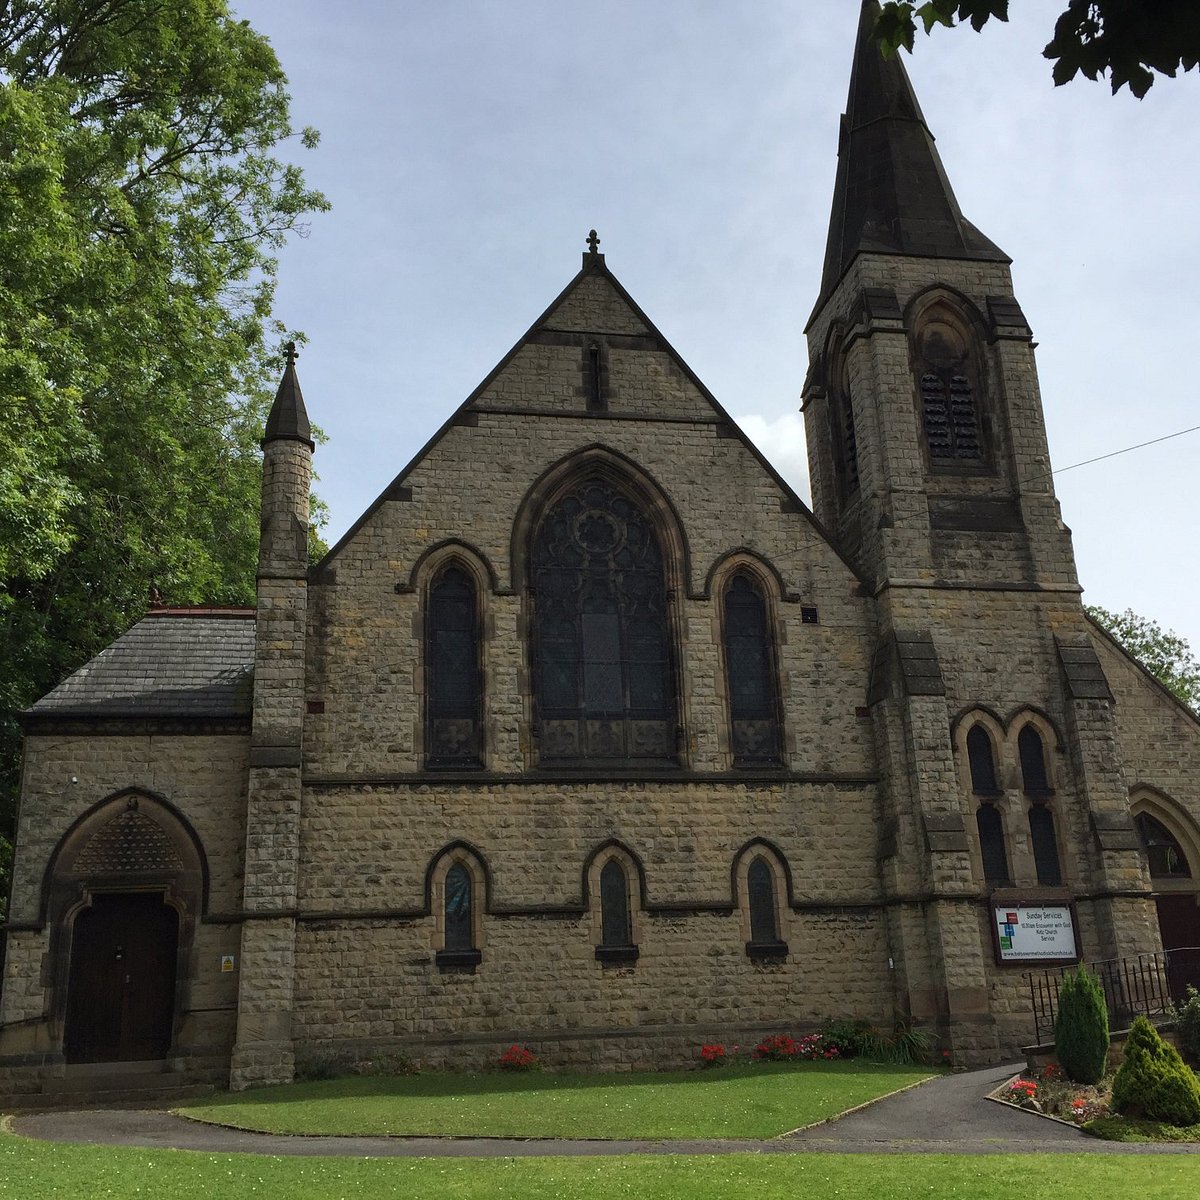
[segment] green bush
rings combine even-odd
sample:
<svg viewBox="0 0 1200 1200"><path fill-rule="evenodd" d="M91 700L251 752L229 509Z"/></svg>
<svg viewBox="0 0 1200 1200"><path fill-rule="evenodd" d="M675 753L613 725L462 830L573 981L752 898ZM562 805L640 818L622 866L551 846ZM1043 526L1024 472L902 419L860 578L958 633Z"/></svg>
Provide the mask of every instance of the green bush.
<svg viewBox="0 0 1200 1200"><path fill-rule="evenodd" d="M1200 993L1192 986L1187 987L1187 1001L1176 1009L1176 1034L1181 1054L1185 1061L1194 1066L1200 1065Z"/></svg>
<svg viewBox="0 0 1200 1200"><path fill-rule="evenodd" d="M1183 1061L1174 1047L1165 1042L1146 1017L1139 1016L1132 1024L1126 1045L1124 1059L1113 1081L1111 1105L1114 1111L1128 1117L1142 1118L1182 1127L1200 1123L1200 1087L1195 1074Z"/></svg>
<svg viewBox="0 0 1200 1200"><path fill-rule="evenodd" d="M1059 1010L1055 1025L1055 1047L1057 1060L1070 1079L1084 1084L1096 1084L1102 1077L1106 1067L1109 1038L1107 1009L1099 980L1081 963L1075 971L1064 975L1059 991Z"/></svg>

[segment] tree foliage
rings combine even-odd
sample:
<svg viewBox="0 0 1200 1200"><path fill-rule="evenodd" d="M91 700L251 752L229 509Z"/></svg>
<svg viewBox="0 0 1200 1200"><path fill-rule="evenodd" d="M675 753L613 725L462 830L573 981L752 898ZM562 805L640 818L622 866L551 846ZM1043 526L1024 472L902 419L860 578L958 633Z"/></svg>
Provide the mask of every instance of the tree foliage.
<svg viewBox="0 0 1200 1200"><path fill-rule="evenodd" d="M1176 1049L1165 1041L1145 1016L1138 1016L1132 1023L1125 1047L1122 1063L1113 1080L1111 1103L1113 1111L1132 1118L1141 1118L1186 1128L1200 1122L1200 1090L1195 1073L1185 1064Z"/></svg>
<svg viewBox="0 0 1200 1200"><path fill-rule="evenodd" d="M1155 72L1173 78L1179 70L1193 70L1200 61L1200 5L1194 0L1069 0L1065 9L1057 18L1052 37L1042 53L1054 63L1052 74L1056 85L1065 84L1081 73L1093 81L1107 73L1114 94L1127 84L1133 94L1141 99L1153 84ZM1008 20L1008 0L930 0L926 3L894 2L884 4L876 26L876 38L887 55L902 47L912 52L919 17L927 34L937 25L950 26L968 21L977 32L991 19Z"/></svg>
<svg viewBox="0 0 1200 1200"><path fill-rule="evenodd" d="M1200 664L1193 655L1189 643L1173 631L1164 629L1156 622L1128 610L1118 614L1097 606L1086 606L1087 614L1102 627L1153 675L1183 702L1194 710L1200 713Z"/></svg>
<svg viewBox="0 0 1200 1200"><path fill-rule="evenodd" d="M18 737L14 715L100 648L143 611L152 585L171 603L251 601L258 533L259 437L285 331L271 319L277 247L327 202L276 151L289 138L315 145L315 133L292 131L285 76L268 42L216 0L8 0L0 5L0 443L0 713L0 833L15 789Z"/></svg>

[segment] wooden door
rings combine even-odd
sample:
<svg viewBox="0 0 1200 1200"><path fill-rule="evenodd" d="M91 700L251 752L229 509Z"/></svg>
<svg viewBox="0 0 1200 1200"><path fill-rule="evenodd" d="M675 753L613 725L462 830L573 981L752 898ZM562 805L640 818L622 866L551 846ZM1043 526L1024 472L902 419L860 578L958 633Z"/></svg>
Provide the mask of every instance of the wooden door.
<svg viewBox="0 0 1200 1200"><path fill-rule="evenodd" d="M1188 985L1200 988L1200 907L1194 894L1159 895L1156 899L1159 926L1164 949L1167 953L1169 987L1173 998L1179 1001L1185 1000Z"/></svg>
<svg viewBox="0 0 1200 1200"><path fill-rule="evenodd" d="M178 917L158 893L96 895L90 908L83 910L76 919L72 945L64 1051L68 1063L146 1060L164 1058L172 1040L178 939Z"/></svg>

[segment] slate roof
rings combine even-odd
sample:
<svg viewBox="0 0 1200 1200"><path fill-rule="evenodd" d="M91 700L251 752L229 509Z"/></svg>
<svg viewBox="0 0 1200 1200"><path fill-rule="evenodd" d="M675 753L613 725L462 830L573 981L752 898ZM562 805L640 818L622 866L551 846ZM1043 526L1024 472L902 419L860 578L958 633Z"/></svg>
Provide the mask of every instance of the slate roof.
<svg viewBox="0 0 1200 1200"><path fill-rule="evenodd" d="M308 445L310 449L314 448L309 420L295 367L296 351L295 344L290 341L287 345L287 359L284 372L266 422L262 444L277 440L297 440Z"/></svg>
<svg viewBox="0 0 1200 1200"><path fill-rule="evenodd" d="M846 107L842 120L837 173L821 292L822 300L832 291L859 251L906 255L1010 262L1009 257L963 217L899 54L885 60L870 35L880 8L875 0L866 0L863 6Z"/></svg>
<svg viewBox="0 0 1200 1200"><path fill-rule="evenodd" d="M155 610L26 711L30 717L176 717L214 718L249 717L251 709L255 629L254 610L200 608Z"/></svg>

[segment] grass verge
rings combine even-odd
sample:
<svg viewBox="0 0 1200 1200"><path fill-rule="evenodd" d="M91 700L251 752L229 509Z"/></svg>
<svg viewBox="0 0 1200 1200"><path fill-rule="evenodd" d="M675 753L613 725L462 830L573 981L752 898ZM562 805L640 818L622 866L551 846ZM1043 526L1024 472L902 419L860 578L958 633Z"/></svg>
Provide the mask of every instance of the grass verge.
<svg viewBox="0 0 1200 1200"><path fill-rule="evenodd" d="M1084 1127L1088 1133L1106 1140L1122 1142L1157 1142L1200 1143L1200 1125L1178 1127L1155 1121L1127 1118L1117 1115L1107 1115L1088 1122Z"/></svg>
<svg viewBox="0 0 1200 1200"><path fill-rule="evenodd" d="M931 1076L928 1069L836 1061L796 1064L759 1064L701 1071L612 1074L465 1074L430 1073L401 1077L355 1077L258 1089L177 1110L191 1117L265 1132L310 1134L431 1135L608 1138L768 1138L826 1118Z"/></svg>
<svg viewBox="0 0 1200 1200"><path fill-rule="evenodd" d="M874 1200L1011 1200L1015 1196L1053 1197L1057 1200L1178 1200L1200 1190L1200 1157L1123 1157L1118 1165L1109 1155L825 1155L626 1156L597 1158L373 1159L229 1155L51 1144L0 1134L0 1195L32 1200L168 1197L172 1200L331 1200L352 1196L359 1200L393 1197L473 1200L497 1197L524 1200L569 1200L574 1197L627 1196L645 1200L770 1200L802 1196L807 1200L869 1196Z"/></svg>

